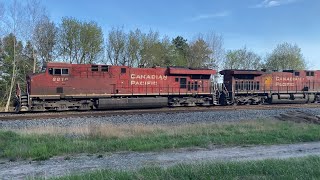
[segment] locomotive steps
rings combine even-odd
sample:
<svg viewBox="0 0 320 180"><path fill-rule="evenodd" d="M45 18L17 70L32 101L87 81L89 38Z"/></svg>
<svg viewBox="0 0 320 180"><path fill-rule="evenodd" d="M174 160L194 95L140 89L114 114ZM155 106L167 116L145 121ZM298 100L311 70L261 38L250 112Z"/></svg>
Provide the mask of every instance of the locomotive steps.
<svg viewBox="0 0 320 180"><path fill-rule="evenodd" d="M280 115L275 117L278 119L284 121L291 121L299 123L307 123L320 124L320 117L319 115L315 115L308 113L300 111L288 111L290 112L280 114Z"/></svg>

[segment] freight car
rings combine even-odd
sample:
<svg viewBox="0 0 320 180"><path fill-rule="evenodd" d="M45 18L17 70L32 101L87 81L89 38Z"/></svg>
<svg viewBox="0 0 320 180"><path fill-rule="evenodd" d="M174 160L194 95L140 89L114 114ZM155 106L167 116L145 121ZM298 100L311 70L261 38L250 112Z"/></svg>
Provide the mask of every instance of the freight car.
<svg viewBox="0 0 320 180"><path fill-rule="evenodd" d="M312 103L320 101L320 71L314 71L302 70L298 71L292 70L285 70L281 72L273 71L269 72L265 70L260 71L252 70L224 70L220 72L224 77L223 81L231 101L230 104L260 104L265 103L276 104L287 103L285 104L294 103Z"/></svg>
<svg viewBox="0 0 320 180"><path fill-rule="evenodd" d="M211 76L215 74L216 70L206 69L197 69L173 67L134 68L125 66L97 65L81 64L56 63L47 63L44 67L42 73L33 74L27 76L26 92L22 94L19 85L17 85L15 106L16 112L29 111L53 111L76 110L105 109L142 108L149 108L169 106L207 106L217 102L217 95L213 90L213 85L211 81Z"/></svg>

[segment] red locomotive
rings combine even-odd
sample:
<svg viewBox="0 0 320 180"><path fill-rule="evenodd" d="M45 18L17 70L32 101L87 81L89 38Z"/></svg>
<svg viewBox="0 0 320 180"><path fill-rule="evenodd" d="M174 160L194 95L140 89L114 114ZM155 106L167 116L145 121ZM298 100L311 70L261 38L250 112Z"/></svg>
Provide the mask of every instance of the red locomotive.
<svg viewBox="0 0 320 180"><path fill-rule="evenodd" d="M273 72L250 70L224 70L219 73L225 76L222 84L213 83L211 78L217 71L209 69L198 69L171 67L165 68L158 67L150 68L135 68L124 66L96 65L82 64L52 63L48 63L44 68L43 72L27 76L27 84L26 93L21 95L19 86L17 86L17 100L15 104L16 111L48 111L106 109L143 108L171 106L200 106L221 105L242 104L283 103L311 103L320 101L320 71L297 71L291 70L280 72Z"/></svg>
<svg viewBox="0 0 320 180"><path fill-rule="evenodd" d="M35 111L58 110L79 110L102 109L137 108L149 107L178 106L211 105L212 101L212 90L211 75L215 74L216 70L204 69L176 68L174 67L163 68L159 67L149 68L133 68L125 66L95 65L83 64L49 63L44 68L43 72L27 76L27 90L26 94L20 95L20 90L18 86L17 91L18 99L16 106L16 111Z"/></svg>
<svg viewBox="0 0 320 180"><path fill-rule="evenodd" d="M290 70L286 70L282 72L272 72L249 70L224 70L219 73L224 75L224 83L228 92L227 95L232 102L236 104L260 104L265 102L274 104L275 103L309 103L318 102L320 99L320 71L308 71L304 70L298 71Z"/></svg>

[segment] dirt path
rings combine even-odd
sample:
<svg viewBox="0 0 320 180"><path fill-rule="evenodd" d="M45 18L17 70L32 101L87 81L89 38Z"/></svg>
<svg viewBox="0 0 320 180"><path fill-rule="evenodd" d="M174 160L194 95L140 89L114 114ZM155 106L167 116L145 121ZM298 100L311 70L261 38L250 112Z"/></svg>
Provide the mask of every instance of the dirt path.
<svg viewBox="0 0 320 180"><path fill-rule="evenodd" d="M21 161L17 162L0 161L0 175L1 179L24 179L27 177L36 177L40 176L45 177L63 176L68 174L100 169L131 170L143 167L144 166L151 166L153 165L166 167L174 165L178 163L190 163L212 161L230 161L257 160L275 158L280 158L301 157L311 155L320 155L320 142L314 142L312 143L305 143L289 145L256 146L252 147L210 148L212 149L183 149L159 152L136 153L132 152L126 153L122 153L106 154L101 157L97 155L89 155L83 154L70 157L67 161L65 157L56 157L46 161L38 162Z"/></svg>

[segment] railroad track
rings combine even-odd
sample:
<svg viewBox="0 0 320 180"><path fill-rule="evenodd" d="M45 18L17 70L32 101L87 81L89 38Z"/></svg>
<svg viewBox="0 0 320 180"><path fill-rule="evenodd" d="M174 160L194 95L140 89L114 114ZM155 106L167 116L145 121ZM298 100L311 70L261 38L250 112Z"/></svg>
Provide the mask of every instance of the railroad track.
<svg viewBox="0 0 320 180"><path fill-rule="evenodd" d="M238 106L221 106L199 107L184 107L168 108L146 109L122 110L108 110L100 111L102 110L84 111L76 111L54 112L47 112L31 113L17 114L13 112L0 112L0 121L15 120L19 120L23 119L25 120L40 119L57 118L80 117L88 117L109 116L124 115L145 114L168 113L173 113L196 112L219 111L225 111L248 110L258 110L281 109L304 108L320 108L320 104L289 104L291 105L285 104L286 105L280 104L276 104L272 105L252 105L246 106L248 105Z"/></svg>

